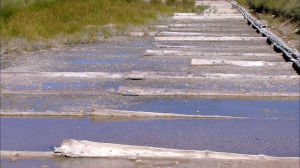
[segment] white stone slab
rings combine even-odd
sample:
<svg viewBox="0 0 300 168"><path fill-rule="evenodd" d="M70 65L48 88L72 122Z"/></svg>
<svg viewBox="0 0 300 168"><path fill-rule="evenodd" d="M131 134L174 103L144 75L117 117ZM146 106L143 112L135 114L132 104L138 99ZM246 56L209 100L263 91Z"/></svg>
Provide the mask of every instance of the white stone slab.
<svg viewBox="0 0 300 168"><path fill-rule="evenodd" d="M299 93L293 92L275 92L253 91L237 91L215 90L204 90L182 89L162 88L158 88L136 87L132 87L120 86L118 90L118 94L123 95L130 96L128 95L137 96L207 96L228 97L249 98L257 97L272 98L282 98L295 99L299 100Z"/></svg>
<svg viewBox="0 0 300 168"><path fill-rule="evenodd" d="M130 79L254 79L275 80L299 80L300 75L266 75L246 74L236 74L216 73L196 73L176 72L154 72L146 71L148 72L136 71L132 71L132 72L125 76L125 78Z"/></svg>
<svg viewBox="0 0 300 168"><path fill-rule="evenodd" d="M203 32L210 33L218 34L224 33L223 37L224 36L226 36L226 33L231 33L240 34L238 33L242 34L245 33L258 35L254 33L256 32L251 30L243 28L236 27L238 28L232 27L233 28L227 27L200 27L198 28L172 28L168 29L168 31L175 32Z"/></svg>
<svg viewBox="0 0 300 168"><path fill-rule="evenodd" d="M233 25L225 23L177 23L173 24L170 24L166 27L169 28L169 27L172 28L192 28L209 27L209 28L214 27L214 28L217 27L222 28L227 27L225 28L231 27L232 27L232 28L237 26L238 25ZM245 23L244 27L247 27L246 22Z"/></svg>
<svg viewBox="0 0 300 168"><path fill-rule="evenodd" d="M161 32L157 35L162 36L203 36L208 35L207 33L203 33L191 32L170 32L165 31Z"/></svg>
<svg viewBox="0 0 300 168"><path fill-rule="evenodd" d="M173 37L155 37L155 41L264 41L268 38L264 37L247 37L229 36L217 37L205 36L189 37L175 36Z"/></svg>
<svg viewBox="0 0 300 168"><path fill-rule="evenodd" d="M183 114L167 113L148 112L138 111L117 110L110 109L96 109L98 110L88 113L89 116L105 117L109 116L110 117L131 117L136 118L134 117L144 118L142 117L149 118L206 118L225 119L234 119L232 118L238 119L242 119L245 117L234 117L228 116L210 115L187 115Z"/></svg>
<svg viewBox="0 0 300 168"><path fill-rule="evenodd" d="M121 73L116 73L98 72L1 72L1 78L11 78L19 75L23 77L38 77L57 78L103 78L118 79L123 77L123 74Z"/></svg>
<svg viewBox="0 0 300 168"><path fill-rule="evenodd" d="M174 16L170 19L175 20L186 20L184 21L190 20L194 20L198 21L205 20L223 20L227 19L231 20L235 19L233 20L242 20L245 18L241 15L231 16L223 15L219 15L221 16L215 15L217 16Z"/></svg>
<svg viewBox="0 0 300 168"><path fill-rule="evenodd" d="M21 117L83 117L86 115L82 112L5 112L1 111L0 114L0 116Z"/></svg>
<svg viewBox="0 0 300 168"><path fill-rule="evenodd" d="M174 13L174 16L196 16L200 14L194 13Z"/></svg>
<svg viewBox="0 0 300 168"><path fill-rule="evenodd" d="M249 155L241 154L225 153L206 151L181 150L159 148L140 146L134 146L117 144L93 142L84 140L66 139L68 140L64 140L60 147L55 148L55 154L59 156L76 157L88 157L125 158L158 158L162 159L163 158L200 159L208 158L213 159L229 159L236 160L240 159L244 160L246 159L255 161L258 160L268 160L273 161L280 158L261 155ZM300 159L297 157L284 158L293 161L297 161Z"/></svg>
<svg viewBox="0 0 300 168"><path fill-rule="evenodd" d="M292 63L290 62L274 62L256 61L241 61L223 60L216 60L198 59L192 59L191 64L192 65L206 66L219 65L228 65L233 66L250 67L263 67L272 66L276 67L281 66L292 66Z"/></svg>
<svg viewBox="0 0 300 168"><path fill-rule="evenodd" d="M244 56L258 56L256 57L265 56L277 56L280 54L274 53L241 53L223 52L209 52L191 51L173 50L146 50L145 56L233 56L237 55Z"/></svg>

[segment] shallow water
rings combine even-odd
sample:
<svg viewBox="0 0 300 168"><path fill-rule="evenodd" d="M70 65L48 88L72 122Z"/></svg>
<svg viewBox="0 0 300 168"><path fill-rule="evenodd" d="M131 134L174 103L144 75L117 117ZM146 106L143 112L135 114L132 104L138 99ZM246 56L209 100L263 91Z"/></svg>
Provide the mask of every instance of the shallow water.
<svg viewBox="0 0 300 168"><path fill-rule="evenodd" d="M47 111L60 112L74 112L79 111L88 112L93 109L102 108L127 110L156 112L184 114L194 114L199 113L203 115L222 115L240 117L246 117L260 119L274 119L295 120L299 120L300 105L298 100L268 100L260 99L256 100L250 99L239 100L231 99L203 98L199 97L171 96L153 96L155 97L147 96L117 96L113 95L109 96L81 95L7 95L2 96L1 107L1 111L22 111L43 112Z"/></svg>
<svg viewBox="0 0 300 168"><path fill-rule="evenodd" d="M41 151L53 151L53 148L59 146L62 141L68 138L101 142L166 148L197 150L207 150L225 152L251 154L262 154L274 156L295 156L299 157L299 120L293 120L231 119L221 120L223 119L194 119L131 121L93 122L88 118L79 119L39 118L41 119L19 118L1 118L1 150L18 150Z"/></svg>
<svg viewBox="0 0 300 168"><path fill-rule="evenodd" d="M56 164L55 164L54 160L46 160L48 159L42 160L18 160L14 162L12 162L9 160L5 159L1 159L0 162L2 163L0 163L3 168L25 168L23 167L30 168L40 168L45 165L46 165L50 168L62 168Z"/></svg>

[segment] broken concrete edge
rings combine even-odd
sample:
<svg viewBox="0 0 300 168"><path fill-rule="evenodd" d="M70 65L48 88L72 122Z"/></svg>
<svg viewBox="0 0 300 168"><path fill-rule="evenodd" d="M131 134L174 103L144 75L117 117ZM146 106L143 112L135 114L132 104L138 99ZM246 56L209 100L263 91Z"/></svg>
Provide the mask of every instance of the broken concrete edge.
<svg viewBox="0 0 300 168"><path fill-rule="evenodd" d="M0 117L38 117L44 118L42 117L70 117L74 118L74 117L78 118L82 118L86 116L85 115L83 112L0 112Z"/></svg>
<svg viewBox="0 0 300 168"><path fill-rule="evenodd" d="M89 111L88 116L97 117L123 117L132 118L130 117L136 118L134 117L143 118L156 118L160 119L169 118L175 119L184 118L195 118L214 119L246 119L246 117L236 117L230 116L210 115L187 115L183 114L167 113L146 112L140 111L131 111L123 110L103 109L97 109L97 111L90 112Z"/></svg>
<svg viewBox="0 0 300 168"><path fill-rule="evenodd" d="M267 42L274 45L274 49L276 52L280 52L283 53L283 56L287 61L292 62L293 62L293 67L298 74L300 74L300 55L298 51L296 50L294 50L287 46L282 40L269 30L268 30L266 26L259 21L259 20L255 18L241 6L234 0L228 0L233 6L234 7L238 9L247 21L250 26L251 24L253 28L257 29L257 32L261 33L263 36L267 37Z"/></svg>
<svg viewBox="0 0 300 168"><path fill-rule="evenodd" d="M240 154L220 152L205 151L187 150L170 149L141 146L124 145L118 144L104 143L94 142L83 140L65 139L60 147L55 148L55 156L76 157L74 158L83 157L90 157L95 158L99 157L112 158L126 158L124 159L133 158L148 158L161 159L165 158L200 159L204 159L208 158L212 159L248 160L277 160L285 159L286 160L299 160L299 157L277 157L262 155L256 155Z"/></svg>

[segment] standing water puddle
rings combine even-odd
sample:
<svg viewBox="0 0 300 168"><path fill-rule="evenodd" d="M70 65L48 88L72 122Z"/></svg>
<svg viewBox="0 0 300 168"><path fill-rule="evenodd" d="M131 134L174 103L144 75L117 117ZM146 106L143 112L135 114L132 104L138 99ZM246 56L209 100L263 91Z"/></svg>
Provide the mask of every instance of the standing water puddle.
<svg viewBox="0 0 300 168"><path fill-rule="evenodd" d="M239 119L215 119L189 119L167 120L129 121L102 122L92 121L86 118L76 119L70 119L42 118L38 119L22 118L1 118L1 150L53 151L54 146L59 146L62 141L69 138L83 140L111 143L167 148L197 150L207 150L225 152L251 154L262 154L274 156L295 156L299 157L299 121L283 120Z"/></svg>
<svg viewBox="0 0 300 168"><path fill-rule="evenodd" d="M30 111L41 112L45 111L62 112L74 112L79 111L88 112L93 109L102 108L127 110L136 111L143 111L167 113L187 114L192 115L198 114L205 115L218 115L240 117L245 117L259 119L272 119L295 120L299 120L299 100L245 100L238 100L230 99L226 100L220 99L204 99L200 97L167 96L154 97L142 96L118 96L114 95L108 96L86 95L87 96L79 95L40 95L36 96L30 95L7 95L2 97L1 108L2 111Z"/></svg>

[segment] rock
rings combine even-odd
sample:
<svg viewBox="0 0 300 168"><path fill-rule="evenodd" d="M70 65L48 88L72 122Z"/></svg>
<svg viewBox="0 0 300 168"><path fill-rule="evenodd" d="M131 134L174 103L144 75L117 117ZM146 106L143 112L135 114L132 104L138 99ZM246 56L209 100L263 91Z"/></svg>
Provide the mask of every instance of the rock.
<svg viewBox="0 0 300 168"><path fill-rule="evenodd" d="M137 160L137 158L133 156L134 157L127 157L128 160Z"/></svg>
<svg viewBox="0 0 300 168"><path fill-rule="evenodd" d="M142 164L144 162L141 160L136 160L135 163L138 164Z"/></svg>

